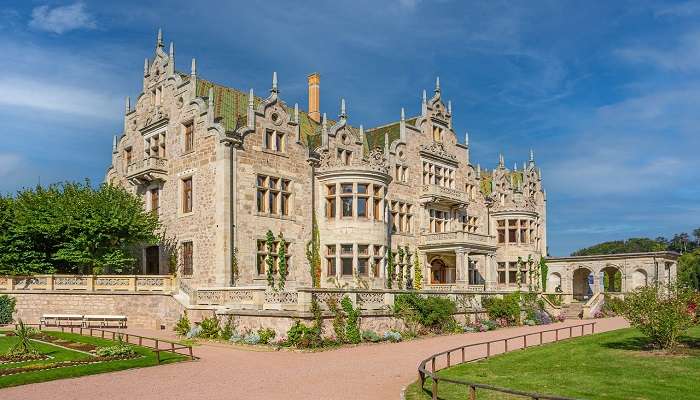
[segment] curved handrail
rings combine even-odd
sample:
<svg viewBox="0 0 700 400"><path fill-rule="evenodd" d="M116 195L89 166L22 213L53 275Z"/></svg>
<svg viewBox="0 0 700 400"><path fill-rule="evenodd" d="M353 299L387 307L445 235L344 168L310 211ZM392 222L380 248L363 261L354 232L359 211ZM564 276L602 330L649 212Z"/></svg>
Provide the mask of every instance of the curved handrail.
<svg viewBox="0 0 700 400"><path fill-rule="evenodd" d="M575 337L585 336L586 332L586 327L590 326L590 334L595 333L595 322L586 323L528 333L505 338L486 341L460 346L436 353L421 361L418 366L419 379L423 388L427 377L432 378L432 399L437 400L439 382L458 384L468 387L470 400L476 400L477 389L481 389L543 400L576 400L570 398L523 391L461 380L439 377L436 368L437 359L442 356L446 356L447 369L452 366L451 355L457 351L461 351L461 361L453 365L486 359L492 357L491 344L504 342L504 353L508 352L509 341L522 338L523 342L523 349L544 344L543 337L545 333L555 332L554 342L573 338L574 328L580 328L580 335ZM486 356L465 359L465 349L486 345ZM527 338L539 334L539 342L528 346ZM559 332L569 330L569 336L560 339ZM430 361L431 365L430 371L426 366Z"/></svg>

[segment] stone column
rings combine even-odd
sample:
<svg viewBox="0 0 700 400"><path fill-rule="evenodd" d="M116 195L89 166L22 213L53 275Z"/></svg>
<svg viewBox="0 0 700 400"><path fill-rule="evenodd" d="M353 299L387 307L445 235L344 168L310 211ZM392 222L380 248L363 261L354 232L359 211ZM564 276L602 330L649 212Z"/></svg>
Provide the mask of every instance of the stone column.
<svg viewBox="0 0 700 400"><path fill-rule="evenodd" d="M496 287L496 274L494 261L493 259L495 255L494 253L488 253L484 255L485 268L484 266L485 290L494 290Z"/></svg>
<svg viewBox="0 0 700 400"><path fill-rule="evenodd" d="M421 261L423 272L423 286L425 289L426 285L427 285L431 283L431 269L428 263L428 257L427 252L420 252L422 260Z"/></svg>
<svg viewBox="0 0 700 400"><path fill-rule="evenodd" d="M466 269L467 269L465 261L466 255L467 254L463 248L455 249L456 261L456 271L455 281L459 287L466 287L468 284Z"/></svg>

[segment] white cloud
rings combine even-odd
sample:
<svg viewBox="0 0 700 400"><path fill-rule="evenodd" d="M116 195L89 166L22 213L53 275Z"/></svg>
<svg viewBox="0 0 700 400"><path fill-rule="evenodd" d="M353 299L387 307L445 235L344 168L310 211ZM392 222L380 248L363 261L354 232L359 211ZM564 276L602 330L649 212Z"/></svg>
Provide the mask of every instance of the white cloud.
<svg viewBox="0 0 700 400"><path fill-rule="evenodd" d="M0 104L18 107L27 107L45 111L64 113L92 117L111 119L119 118L119 103L114 96L80 87L56 84L49 81L43 81L35 79L27 79L21 76L3 76L0 80Z"/></svg>
<svg viewBox="0 0 700 400"><path fill-rule="evenodd" d="M687 33L682 36L673 45L664 47L660 46L636 45L616 50L615 54L626 62L647 64L671 71L692 72L700 69L700 32L696 31L695 32Z"/></svg>
<svg viewBox="0 0 700 400"><path fill-rule="evenodd" d="M87 12L84 4L80 2L74 4L65 6L59 6L52 8L47 5L37 7L32 10L32 18L29 23L30 27L36 29L59 34L78 29L95 29L97 25L95 19Z"/></svg>

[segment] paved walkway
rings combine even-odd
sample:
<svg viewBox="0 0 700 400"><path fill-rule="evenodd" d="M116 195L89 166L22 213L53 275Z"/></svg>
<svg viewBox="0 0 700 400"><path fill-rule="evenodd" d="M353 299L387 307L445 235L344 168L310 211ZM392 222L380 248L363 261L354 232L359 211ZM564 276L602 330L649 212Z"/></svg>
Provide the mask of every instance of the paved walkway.
<svg viewBox="0 0 700 400"><path fill-rule="evenodd" d="M0 399L7 400L113 399L144 400L184 399L188 400L247 399L398 399L402 387L417 379L416 367L419 361L431 354L460 345L513 336L555 327L581 324L578 320L542 327L517 327L488 332L428 338L394 344L389 343L343 348L337 350L313 353L282 351L257 352L212 345L197 346L194 354L202 358L198 361L110 373L67 380L61 380L0 390ZM601 332L626 327L626 322L620 318L597 320L596 332ZM533 343L539 339L533 335Z"/></svg>

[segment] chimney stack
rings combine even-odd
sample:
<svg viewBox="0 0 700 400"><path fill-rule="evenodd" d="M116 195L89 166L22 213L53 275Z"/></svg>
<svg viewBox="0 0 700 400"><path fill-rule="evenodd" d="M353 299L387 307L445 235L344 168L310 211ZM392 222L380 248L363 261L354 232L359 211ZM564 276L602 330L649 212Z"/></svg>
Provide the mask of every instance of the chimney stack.
<svg viewBox="0 0 700 400"><path fill-rule="evenodd" d="M318 123L319 123L321 119L320 110L320 73L313 73L308 76L308 114L311 119Z"/></svg>

